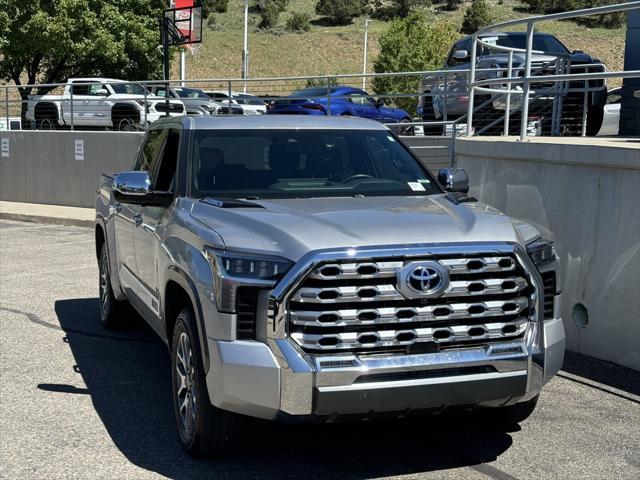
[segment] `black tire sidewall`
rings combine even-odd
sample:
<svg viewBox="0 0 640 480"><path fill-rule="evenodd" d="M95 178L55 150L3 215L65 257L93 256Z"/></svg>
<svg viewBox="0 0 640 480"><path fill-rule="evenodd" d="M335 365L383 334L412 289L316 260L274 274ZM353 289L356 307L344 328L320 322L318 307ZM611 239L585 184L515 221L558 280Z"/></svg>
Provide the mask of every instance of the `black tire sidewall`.
<svg viewBox="0 0 640 480"><path fill-rule="evenodd" d="M208 423L206 417L212 407L209 401L205 376L201 359L200 349L197 329L193 318L193 314L190 308L185 308L178 316L174 329L171 346L171 367L172 395L174 410L179 437L183 447L187 450L191 450L199 439L198 438L202 431L203 426ZM195 373L194 378L196 389L196 414L193 432L190 438L186 438L181 422L176 387L177 383L176 366L177 358L176 351L180 335L184 332L188 336L194 358L194 365Z"/></svg>
<svg viewBox="0 0 640 480"><path fill-rule="evenodd" d="M107 284L105 288L107 289L107 301L105 306L102 301L102 295L99 299L100 303L100 310L101 322L106 325L110 323L113 314L114 300L113 293L111 289L111 278L110 274L107 249L106 244L102 244L99 267L99 274L98 281L102 282L102 274L105 268L106 269L107 277Z"/></svg>

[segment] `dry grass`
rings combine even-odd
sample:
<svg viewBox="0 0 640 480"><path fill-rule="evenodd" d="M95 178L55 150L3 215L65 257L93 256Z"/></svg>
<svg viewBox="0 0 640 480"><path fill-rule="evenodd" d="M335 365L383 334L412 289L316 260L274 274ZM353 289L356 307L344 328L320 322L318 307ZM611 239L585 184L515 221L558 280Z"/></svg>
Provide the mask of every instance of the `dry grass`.
<svg viewBox="0 0 640 480"><path fill-rule="evenodd" d="M362 71L363 39L363 18L356 19L352 25L336 27L313 25L310 32L303 34L274 34L261 32L256 29L257 18L252 15L249 39L250 61L250 77L261 77L353 73ZM203 45L198 55L187 57L187 71L189 78L239 78L241 73L242 27L242 2L234 0L226 14L218 16L219 31L205 28ZM570 48L584 50L603 60L609 70L623 70L625 29L588 28L571 22L546 22L539 25L539 29L554 34ZM499 0L488 0L496 22L529 16L519 0L505 0L500 4ZM387 27L386 22L374 21L369 28L369 52L368 71L372 71L373 60L378 52L378 39ZM303 11L309 13L315 21L319 18L313 12L316 0L291 0L289 10L281 16L281 25L293 11ZM464 7L454 12L439 11L436 7L429 7L429 13L432 18L446 18L457 24L461 23Z"/></svg>

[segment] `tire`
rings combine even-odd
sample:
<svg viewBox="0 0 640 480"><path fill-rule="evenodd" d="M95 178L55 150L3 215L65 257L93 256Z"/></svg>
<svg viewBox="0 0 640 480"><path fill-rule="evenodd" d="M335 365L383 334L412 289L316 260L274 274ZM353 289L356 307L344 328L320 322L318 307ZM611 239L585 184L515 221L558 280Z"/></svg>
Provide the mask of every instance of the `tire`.
<svg viewBox="0 0 640 480"><path fill-rule="evenodd" d="M540 395L538 395L528 401L505 407L498 407L493 413L501 423L508 425L512 425L520 423L527 419L535 410Z"/></svg>
<svg viewBox="0 0 640 480"><path fill-rule="evenodd" d="M437 121L435 115L435 111L433 105L432 97L427 97L424 104L422 118L423 122L428 122ZM434 125L423 125L423 131L425 136L443 136L443 127Z"/></svg>
<svg viewBox="0 0 640 480"><path fill-rule="evenodd" d="M99 289L100 313L102 324L107 328L112 329L116 329L122 326L123 320L127 313L128 302L116 300L112 290L108 257L107 246L105 242L101 249L99 265Z"/></svg>
<svg viewBox="0 0 640 480"><path fill-rule="evenodd" d="M45 117L44 118L40 118L36 120L36 129L41 130L55 130L56 126L53 119L52 119Z"/></svg>
<svg viewBox="0 0 640 480"><path fill-rule="evenodd" d="M136 131L138 130L135 119L128 117L124 117L117 120L117 123L113 122L115 126L118 131Z"/></svg>
<svg viewBox="0 0 640 480"><path fill-rule="evenodd" d="M414 126L410 125L406 126L402 126L402 124L411 123L411 119L407 118L405 118L401 120L400 125L401 125L398 131L398 134L404 136L411 136L415 135L415 133Z"/></svg>
<svg viewBox="0 0 640 480"><path fill-rule="evenodd" d="M212 405L208 393L198 338L198 334L191 308L186 308L178 315L173 334L171 349L172 395L179 437L183 448L191 455L198 458L220 455L230 448L238 420L235 414L217 408Z"/></svg>

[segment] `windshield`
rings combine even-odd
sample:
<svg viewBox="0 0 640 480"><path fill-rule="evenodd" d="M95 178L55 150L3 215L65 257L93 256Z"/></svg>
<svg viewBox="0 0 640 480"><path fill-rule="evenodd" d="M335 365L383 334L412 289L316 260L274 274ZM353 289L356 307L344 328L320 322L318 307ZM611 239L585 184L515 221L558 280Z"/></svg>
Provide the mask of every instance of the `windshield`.
<svg viewBox="0 0 640 480"><path fill-rule="evenodd" d="M179 88L173 89L180 98L203 99L210 100L210 97L202 91L198 89L186 88Z"/></svg>
<svg viewBox="0 0 640 480"><path fill-rule="evenodd" d="M265 104L262 100L257 97L251 95L245 94L236 94L232 97L237 101L238 104L263 106Z"/></svg>
<svg viewBox="0 0 640 480"><path fill-rule="evenodd" d="M558 53L565 54L569 53L568 49L558 40L554 37L550 35L534 35L533 42L533 49L547 53ZM489 44L526 50L526 35L489 36L481 38L482 41Z"/></svg>
<svg viewBox="0 0 640 480"><path fill-rule="evenodd" d="M198 130L194 133L192 172L192 193L193 197L268 198L301 198L316 197L428 195L441 192L433 178L396 138L385 130L247 130Z"/></svg>
<svg viewBox="0 0 640 480"><path fill-rule="evenodd" d="M152 94L141 85L136 83L112 83L111 86L116 94L142 95L150 95Z"/></svg>

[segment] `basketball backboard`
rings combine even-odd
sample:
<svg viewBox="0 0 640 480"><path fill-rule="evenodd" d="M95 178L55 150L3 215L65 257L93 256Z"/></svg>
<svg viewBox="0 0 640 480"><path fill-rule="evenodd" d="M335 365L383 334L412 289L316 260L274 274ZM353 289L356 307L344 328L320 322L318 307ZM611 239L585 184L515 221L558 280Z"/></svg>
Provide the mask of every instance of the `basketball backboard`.
<svg viewBox="0 0 640 480"><path fill-rule="evenodd" d="M189 6L191 7L170 8L164 11L164 15L168 33L168 41L169 45L184 45L198 43L202 42L202 7Z"/></svg>

